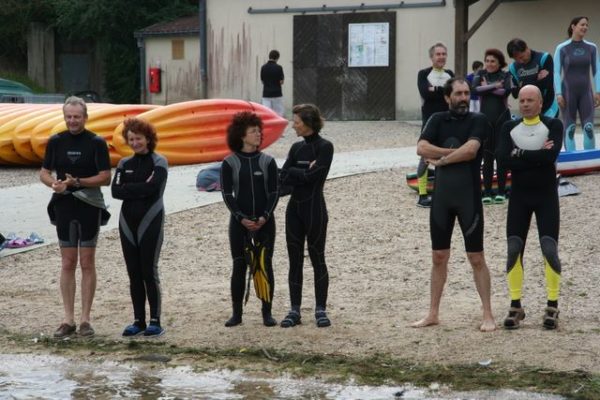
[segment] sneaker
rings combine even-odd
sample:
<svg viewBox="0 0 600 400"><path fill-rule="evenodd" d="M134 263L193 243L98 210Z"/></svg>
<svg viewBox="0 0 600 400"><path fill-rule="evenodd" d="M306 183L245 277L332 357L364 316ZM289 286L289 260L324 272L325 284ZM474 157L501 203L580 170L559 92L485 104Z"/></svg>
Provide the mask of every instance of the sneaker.
<svg viewBox="0 0 600 400"><path fill-rule="evenodd" d="M79 329L79 336L85 337L89 337L94 335L95 333L94 329L92 327L89 322L84 322L80 324Z"/></svg>
<svg viewBox="0 0 600 400"><path fill-rule="evenodd" d="M136 336L145 332L145 328L143 328L135 323L130 325L125 328L122 334L123 337L129 337Z"/></svg>
<svg viewBox="0 0 600 400"><path fill-rule="evenodd" d="M485 205L489 205L493 204L493 201L491 196L486 196L482 197L482 203Z"/></svg>
<svg viewBox="0 0 600 400"><path fill-rule="evenodd" d="M60 339L71 336L71 335L75 334L76 330L76 325L70 325L66 323L62 323L59 327L54 333L54 337Z"/></svg>
<svg viewBox="0 0 600 400"><path fill-rule="evenodd" d="M503 195L496 195L494 198L494 204L504 204L506 201L506 197Z"/></svg>
<svg viewBox="0 0 600 400"><path fill-rule="evenodd" d="M154 323L150 323L150 325L145 329L144 334L145 337L158 337L164 334L165 333L165 329L164 329L159 325Z"/></svg>
<svg viewBox="0 0 600 400"><path fill-rule="evenodd" d="M552 330L556 329L558 326L558 321L559 311L557 308L553 307L546 307L545 312L543 319L543 326L545 329Z"/></svg>
<svg viewBox="0 0 600 400"><path fill-rule="evenodd" d="M503 323L504 328L511 330L517 329L520 327L520 323L525 317L525 313L523 308L510 307L508 314Z"/></svg>
<svg viewBox="0 0 600 400"><path fill-rule="evenodd" d="M420 196L416 205L419 207L424 208L431 208L432 204L432 200L430 197L426 196Z"/></svg>

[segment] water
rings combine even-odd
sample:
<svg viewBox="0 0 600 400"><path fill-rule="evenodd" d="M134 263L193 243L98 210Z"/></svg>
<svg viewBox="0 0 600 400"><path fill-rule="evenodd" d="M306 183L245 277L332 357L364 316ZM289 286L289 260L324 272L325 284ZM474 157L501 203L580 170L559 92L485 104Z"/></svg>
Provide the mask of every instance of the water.
<svg viewBox="0 0 600 400"><path fill-rule="evenodd" d="M75 361L64 357L35 355L0 355L0 399L212 399L219 400L234 399L325 399L358 400L401 399L405 400L456 399L498 400L502 399L523 400L557 400L563 397L508 390L467 392L452 392L438 385L425 389L408 386L363 386L350 382L343 384L331 384L315 379L294 379L288 376L273 378L262 378L249 375L241 371L215 370L204 372L195 372L189 367L169 367L162 364L141 362L133 363L120 363L108 361Z"/></svg>

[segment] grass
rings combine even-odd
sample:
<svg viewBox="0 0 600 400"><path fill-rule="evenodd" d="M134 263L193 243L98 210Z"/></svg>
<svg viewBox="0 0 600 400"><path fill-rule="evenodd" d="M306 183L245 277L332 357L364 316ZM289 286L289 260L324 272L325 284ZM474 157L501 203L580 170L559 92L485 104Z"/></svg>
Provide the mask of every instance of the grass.
<svg viewBox="0 0 600 400"><path fill-rule="evenodd" d="M379 354L362 357L350 357L339 355L303 354L263 348L229 349L188 348L157 341L123 341L98 338L79 340L60 341L49 338L41 338L33 345L31 337L7 334L0 338L0 344L4 349L33 351L42 350L71 357L89 355L139 362L165 362L192 364L197 372L221 368L245 370L249 373L267 371L274 375L288 373L297 378L316 377L332 382L345 382L352 378L358 384L377 385L395 385L410 384L420 387L427 387L435 383L446 385L458 391L489 390L506 388L561 395L569 399L600 399L600 375L581 370L567 371L555 371L537 367L493 364L489 366L473 365L443 365L410 361Z"/></svg>

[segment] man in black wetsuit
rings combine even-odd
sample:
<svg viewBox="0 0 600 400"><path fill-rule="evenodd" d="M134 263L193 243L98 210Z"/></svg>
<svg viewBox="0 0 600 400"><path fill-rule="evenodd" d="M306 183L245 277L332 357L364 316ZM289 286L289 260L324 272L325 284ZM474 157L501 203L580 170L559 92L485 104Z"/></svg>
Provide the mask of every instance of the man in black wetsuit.
<svg viewBox="0 0 600 400"><path fill-rule="evenodd" d="M418 142L417 153L429 163L436 166L436 186L432 201L430 216L430 226L432 245L432 259L430 311L426 317L412 324L413 327L422 327L439 324L439 306L447 275L451 238L455 220L458 219L463 235L468 258L473 270L474 279L483 307L483 320L479 330L486 332L495 330L495 322L492 314L490 295L490 277L483 251L483 218L480 180L481 146L489 132L489 124L483 114L469 112L470 91L468 83L464 79L452 78L444 86L444 95L449 107L449 111L434 114L428 121Z"/></svg>
<svg viewBox="0 0 600 400"><path fill-rule="evenodd" d="M512 94L514 98L517 98L520 91L523 86L530 84L538 87L542 94L543 98L542 114L549 117L554 118L558 116L559 109L555 94L553 78L554 70L554 62L552 57L549 53L536 51L529 48L525 41L516 37L507 43L507 52L509 56L515 60L509 67L509 71L512 77L513 87Z"/></svg>
<svg viewBox="0 0 600 400"><path fill-rule="evenodd" d="M432 45L429 49L429 55L432 65L419 71L417 78L417 85L422 101L422 105L421 109L422 115L422 131L429 117L435 113L448 110L448 105L444 99L443 88L446 81L455 75L452 71L444 68L447 58L447 48L443 43L439 42ZM422 157L417 168L419 198L416 206L427 208L431 206L431 200L427 194L428 168Z"/></svg>
<svg viewBox="0 0 600 400"><path fill-rule="evenodd" d="M95 249L100 225L107 222L109 215L106 210L100 187L110 184L110 162L107 144L103 138L85 129L87 118L87 108L85 102L74 95L66 100L63 110L67 130L54 135L49 140L40 174L40 180L54 191L48 209L51 221L56 226L61 253L62 263L60 285L65 314L63 321L54 334L55 338L63 338L76 332L74 309L76 282L75 273L78 261L81 267L81 291L82 307L79 331L79 336L92 336L94 331L90 324L90 314L96 286ZM56 177L52 176L52 171L56 171Z"/></svg>
<svg viewBox="0 0 600 400"><path fill-rule="evenodd" d="M541 116L542 102L542 94L536 86L526 84L519 93L519 108L523 119L508 121L503 125L497 152L497 160L512 172L512 185L507 217L507 278L511 301L508 315L504 321L504 328L509 329L517 329L526 315L521 304L521 295L523 280L523 254L532 216L535 212L540 243L544 261L547 290L547 305L543 319L543 326L547 329L555 329L558 324L558 301L561 270L561 265L558 255L559 217L559 203L556 176L556 161L562 145L563 137L563 123L558 119Z"/></svg>
<svg viewBox="0 0 600 400"><path fill-rule="evenodd" d="M289 273L289 284L291 309L281 323L282 327L287 328L300 324L301 320L300 310L302 297L304 246L306 241L314 273L315 297L316 302L315 315L317 327L330 327L331 322L326 313L329 279L325 258L325 247L328 218L323 189L332 162L334 150L333 144L320 135L323 123L319 109L311 104L303 104L293 107L293 127L297 135L305 140L293 143L281 172L281 186L292 186L293 190L286 211L286 237L290 268Z"/></svg>

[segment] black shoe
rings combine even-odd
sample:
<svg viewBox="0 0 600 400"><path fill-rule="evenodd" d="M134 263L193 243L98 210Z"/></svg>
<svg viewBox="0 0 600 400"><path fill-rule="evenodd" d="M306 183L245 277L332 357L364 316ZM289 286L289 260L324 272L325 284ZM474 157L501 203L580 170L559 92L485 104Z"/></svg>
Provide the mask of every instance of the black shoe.
<svg viewBox="0 0 600 400"><path fill-rule="evenodd" d="M265 314L263 317L263 324L268 327L272 327L277 325L277 321L270 315L266 316Z"/></svg>
<svg viewBox="0 0 600 400"><path fill-rule="evenodd" d="M232 317L225 322L225 326L227 327L231 327L239 325L242 323L242 319L241 315L235 315L235 313Z"/></svg>
<svg viewBox="0 0 600 400"><path fill-rule="evenodd" d="M424 208L431 208L432 204L432 200L430 197L426 196L420 196L416 205L419 207Z"/></svg>
<svg viewBox="0 0 600 400"><path fill-rule="evenodd" d="M327 315L325 310L317 310L315 313L316 324L319 328L331 326L331 322Z"/></svg>

